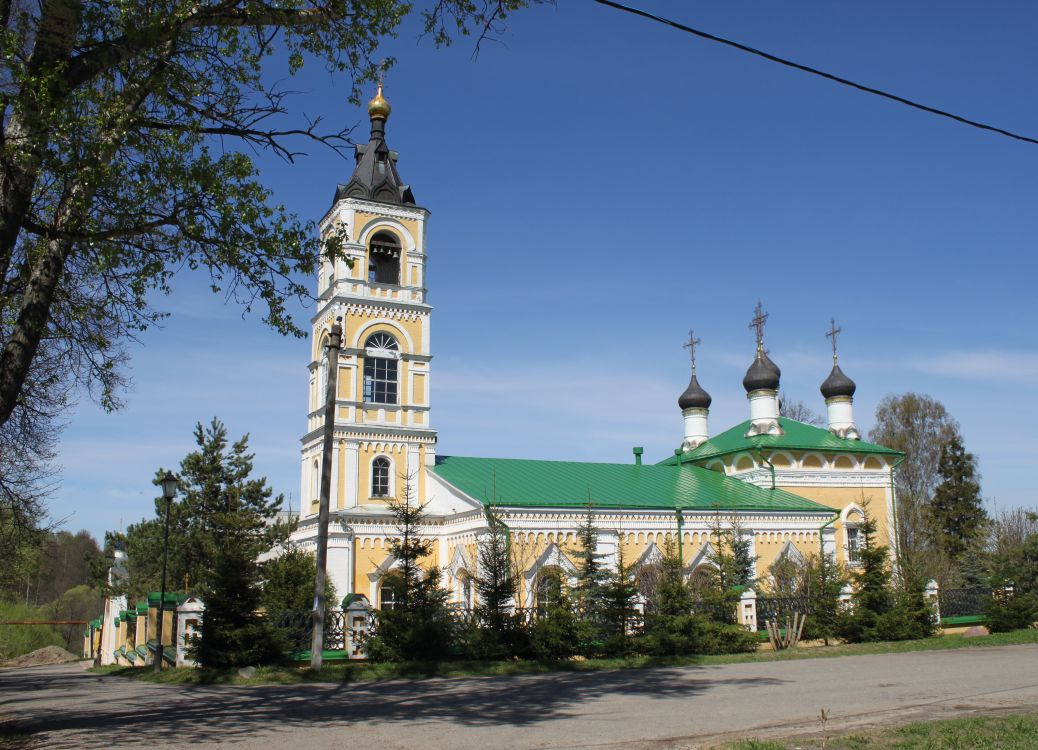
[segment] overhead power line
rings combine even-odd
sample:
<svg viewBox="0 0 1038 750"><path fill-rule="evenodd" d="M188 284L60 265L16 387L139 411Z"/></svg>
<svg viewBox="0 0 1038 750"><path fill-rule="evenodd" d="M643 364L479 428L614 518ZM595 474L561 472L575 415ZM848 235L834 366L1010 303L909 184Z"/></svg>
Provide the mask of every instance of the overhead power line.
<svg viewBox="0 0 1038 750"><path fill-rule="evenodd" d="M811 67L772 54L726 38L720 37L644 10L608 0L592 0L598 4L648 19L698 37L734 48L782 65L804 72L871 94L932 114L949 119L976 128L988 131L1020 141L1038 145L1038 139L974 120L930 106Z"/></svg>

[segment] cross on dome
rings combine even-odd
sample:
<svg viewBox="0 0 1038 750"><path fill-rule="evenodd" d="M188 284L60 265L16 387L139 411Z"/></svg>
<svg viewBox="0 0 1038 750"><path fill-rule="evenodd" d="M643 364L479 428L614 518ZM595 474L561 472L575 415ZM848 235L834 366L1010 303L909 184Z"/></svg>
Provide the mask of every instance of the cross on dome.
<svg viewBox="0 0 1038 750"><path fill-rule="evenodd" d="M763 342L764 336L764 327L770 315L763 310L762 302L759 299L754 312L754 316L749 325L748 328L755 330L757 350L759 354L764 352L764 346Z"/></svg>
<svg viewBox="0 0 1038 750"><path fill-rule="evenodd" d="M696 347L701 343L701 339L695 337L693 329L689 329L689 339L683 344L683 348L688 350L690 356L692 372L694 373L696 368Z"/></svg>
<svg viewBox="0 0 1038 750"><path fill-rule="evenodd" d="M825 334L827 338L831 339L831 343L834 363L835 365L838 359L837 344L837 336L842 332L842 328L836 326L835 319L831 317L831 326L829 331Z"/></svg>

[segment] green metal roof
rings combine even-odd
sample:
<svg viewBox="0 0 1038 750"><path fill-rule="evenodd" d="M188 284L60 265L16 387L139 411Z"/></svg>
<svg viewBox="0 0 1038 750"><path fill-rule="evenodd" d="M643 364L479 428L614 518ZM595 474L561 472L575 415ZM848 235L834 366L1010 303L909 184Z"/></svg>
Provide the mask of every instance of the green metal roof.
<svg viewBox="0 0 1038 750"><path fill-rule="evenodd" d="M440 478L486 506L577 508L591 503L595 508L616 508L657 510L729 510L832 513L826 507L785 491L764 489L710 470L688 465L680 466L591 463L556 461L440 456L431 470Z"/></svg>
<svg viewBox="0 0 1038 750"><path fill-rule="evenodd" d="M747 438L745 434L751 425L749 419L713 437L693 450L682 455L682 462L694 462L719 456L745 451L755 451L759 449L778 449L867 454L881 454L895 456L904 455L897 451L864 441L839 438L828 430L779 416L778 421L785 434L778 436L764 435ZM674 465L676 458L671 456L659 462L660 465Z"/></svg>

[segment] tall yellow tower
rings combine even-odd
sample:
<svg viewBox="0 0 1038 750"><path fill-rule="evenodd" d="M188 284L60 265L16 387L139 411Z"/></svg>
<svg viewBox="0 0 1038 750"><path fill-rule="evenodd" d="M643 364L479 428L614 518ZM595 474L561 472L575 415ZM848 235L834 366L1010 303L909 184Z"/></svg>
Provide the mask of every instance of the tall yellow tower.
<svg viewBox="0 0 1038 750"><path fill-rule="evenodd" d="M305 546L315 539L320 484L321 436L327 364L325 344L330 326L337 317L342 319L343 343L339 362L333 448L328 571L340 592L353 591L350 516L384 513L389 499L401 497L409 484L413 499L423 502L426 496L425 466L434 462L436 435L430 424L430 307L426 301L425 272L425 222L430 213L416 204L410 187L402 182L397 167L398 154L386 144L385 127L391 109L380 88L368 106L372 130L368 144L356 146L356 166L348 183L338 185L332 206L319 225L323 237L336 233L347 238L344 249L353 266L343 261L325 263L318 276L318 310L313 319L307 431L302 440L301 522L293 540Z"/></svg>

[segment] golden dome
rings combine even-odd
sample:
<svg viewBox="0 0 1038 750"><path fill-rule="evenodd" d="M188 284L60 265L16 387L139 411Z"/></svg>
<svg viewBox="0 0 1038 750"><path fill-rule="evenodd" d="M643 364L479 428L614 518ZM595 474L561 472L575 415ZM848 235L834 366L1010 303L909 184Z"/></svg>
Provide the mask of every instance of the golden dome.
<svg viewBox="0 0 1038 750"><path fill-rule="evenodd" d="M391 111L390 103L383 97L381 83L378 87L376 95L368 104L368 111L371 118L378 118L387 119Z"/></svg>

